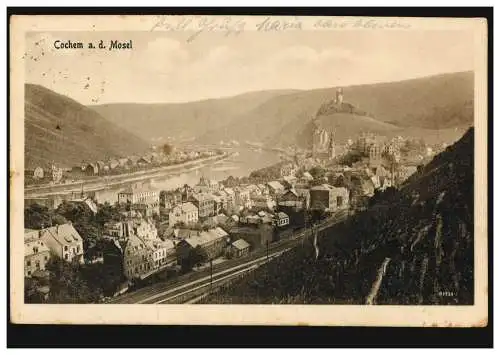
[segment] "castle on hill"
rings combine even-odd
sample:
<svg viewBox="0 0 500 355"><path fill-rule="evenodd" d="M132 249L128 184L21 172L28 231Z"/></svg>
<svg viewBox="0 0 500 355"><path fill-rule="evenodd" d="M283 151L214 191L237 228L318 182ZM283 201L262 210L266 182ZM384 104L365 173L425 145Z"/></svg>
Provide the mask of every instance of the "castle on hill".
<svg viewBox="0 0 500 355"><path fill-rule="evenodd" d="M312 122L313 126L312 135L312 155L314 159L327 160L332 160L336 157L335 151L335 147L334 134L333 130L328 131L324 128L320 124L316 117L313 117ZM337 88L334 103L340 107L343 103L343 88Z"/></svg>

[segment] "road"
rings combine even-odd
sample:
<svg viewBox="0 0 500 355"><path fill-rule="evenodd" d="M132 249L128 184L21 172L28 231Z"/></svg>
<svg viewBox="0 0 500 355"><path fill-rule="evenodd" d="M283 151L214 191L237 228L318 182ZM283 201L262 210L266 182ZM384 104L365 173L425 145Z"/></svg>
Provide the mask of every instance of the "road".
<svg viewBox="0 0 500 355"><path fill-rule="evenodd" d="M237 278L262 265L297 245L303 240L306 235L310 235L310 230L303 230L297 232L292 238L279 241L269 245L269 249L260 249L245 257L234 259L218 265L214 265L212 269L212 282L210 282L210 269L195 272L191 272L166 282L161 282L114 298L107 303L159 304L164 303L192 303L209 292L211 288L219 287ZM340 211L328 219L316 225L315 226L319 232L330 227L348 217L348 211Z"/></svg>
<svg viewBox="0 0 500 355"><path fill-rule="evenodd" d="M25 192L25 198L38 198L53 195L58 195L81 191L83 183L84 191L95 191L120 185L154 178L164 177L172 174L176 174L197 169L210 164L229 158L230 154L221 155L190 161L184 163L145 170L116 175L111 175L102 177L98 177L64 184L48 184L37 186L26 186L24 190Z"/></svg>

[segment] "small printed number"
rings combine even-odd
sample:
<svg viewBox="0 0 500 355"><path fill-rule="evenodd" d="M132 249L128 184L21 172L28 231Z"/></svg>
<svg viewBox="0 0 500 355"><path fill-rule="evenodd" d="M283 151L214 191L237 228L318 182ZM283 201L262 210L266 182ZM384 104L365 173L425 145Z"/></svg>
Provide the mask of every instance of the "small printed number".
<svg viewBox="0 0 500 355"><path fill-rule="evenodd" d="M439 296L444 297L454 297L456 296L456 292L450 291L439 291L438 294Z"/></svg>

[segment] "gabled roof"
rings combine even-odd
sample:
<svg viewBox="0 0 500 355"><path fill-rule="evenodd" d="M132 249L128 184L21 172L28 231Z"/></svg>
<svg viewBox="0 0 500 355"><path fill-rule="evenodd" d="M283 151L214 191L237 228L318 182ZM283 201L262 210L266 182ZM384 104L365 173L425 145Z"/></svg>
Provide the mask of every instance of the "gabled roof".
<svg viewBox="0 0 500 355"><path fill-rule="evenodd" d="M140 158L141 157L135 156L134 155L129 157L128 156L128 160L133 163L135 164Z"/></svg>
<svg viewBox="0 0 500 355"><path fill-rule="evenodd" d="M50 252L50 250L46 244L41 240L31 240L29 241L25 241L24 250L24 255L27 256L35 255L44 252Z"/></svg>
<svg viewBox="0 0 500 355"><path fill-rule="evenodd" d="M286 213L282 212L278 212L277 215L278 218L280 219L289 218L289 217Z"/></svg>
<svg viewBox="0 0 500 355"><path fill-rule="evenodd" d="M290 193L291 194L295 196L295 197L299 197L299 195L296 190L297 189L291 188L293 189L289 189L281 196L282 198L286 195Z"/></svg>
<svg viewBox="0 0 500 355"><path fill-rule="evenodd" d="M239 250L243 250L249 248L250 246L249 242L248 244L244 239L239 239L235 241L231 244L234 247Z"/></svg>
<svg viewBox="0 0 500 355"><path fill-rule="evenodd" d="M42 237L51 237L55 240L62 245L65 245L77 242L83 242L82 238L73 226L73 225L68 223L63 225L55 226L48 228L42 230Z"/></svg>
<svg viewBox="0 0 500 355"><path fill-rule="evenodd" d="M331 190L333 187L327 184L320 184L322 185L318 185L311 188L310 190L319 191Z"/></svg>
<svg viewBox="0 0 500 355"><path fill-rule="evenodd" d="M283 190L284 188L284 186L280 183L277 181L271 181L266 184L275 190Z"/></svg>
<svg viewBox="0 0 500 355"><path fill-rule="evenodd" d="M186 203L183 203L174 207L174 210L179 210L179 208L181 212L191 212L198 211L198 209L193 203L189 202L184 202Z"/></svg>
<svg viewBox="0 0 500 355"><path fill-rule="evenodd" d="M151 162L151 158L148 156L143 156L139 158L138 161L143 161L147 163L148 164L152 163Z"/></svg>
<svg viewBox="0 0 500 355"><path fill-rule="evenodd" d="M207 231L202 231L198 234L194 236L184 239L184 241L194 248L197 246L201 246L229 236L222 228L218 227L217 228L211 229Z"/></svg>
<svg viewBox="0 0 500 355"><path fill-rule="evenodd" d="M120 164L120 162L116 159L113 159L109 160L109 165L112 166L116 166Z"/></svg>

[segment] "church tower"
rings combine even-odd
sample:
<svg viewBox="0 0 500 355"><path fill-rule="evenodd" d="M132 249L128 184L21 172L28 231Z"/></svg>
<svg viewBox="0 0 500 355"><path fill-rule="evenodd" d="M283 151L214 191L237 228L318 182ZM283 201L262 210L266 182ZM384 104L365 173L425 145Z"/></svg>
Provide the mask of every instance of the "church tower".
<svg viewBox="0 0 500 355"><path fill-rule="evenodd" d="M338 105L342 105L343 101L343 89L341 88L337 88L336 93L336 104Z"/></svg>

